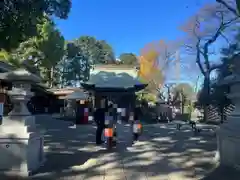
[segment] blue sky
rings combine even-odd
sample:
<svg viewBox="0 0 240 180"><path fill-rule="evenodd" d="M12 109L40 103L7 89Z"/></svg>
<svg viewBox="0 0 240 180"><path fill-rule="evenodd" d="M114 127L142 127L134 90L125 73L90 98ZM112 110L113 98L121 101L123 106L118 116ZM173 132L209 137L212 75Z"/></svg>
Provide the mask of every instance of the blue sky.
<svg viewBox="0 0 240 180"><path fill-rule="evenodd" d="M195 13L200 6L208 1L213 1L211 0L139 0L141 1L133 0L73 0L71 12L67 20L57 20L56 23L58 27L66 39L69 40L77 38L83 35L87 35L94 36L98 39L106 40L114 49L116 56L124 52L132 52L139 55L140 50L144 45L153 41L157 41L162 39L167 40L174 40L182 35L178 28L186 19Z"/></svg>

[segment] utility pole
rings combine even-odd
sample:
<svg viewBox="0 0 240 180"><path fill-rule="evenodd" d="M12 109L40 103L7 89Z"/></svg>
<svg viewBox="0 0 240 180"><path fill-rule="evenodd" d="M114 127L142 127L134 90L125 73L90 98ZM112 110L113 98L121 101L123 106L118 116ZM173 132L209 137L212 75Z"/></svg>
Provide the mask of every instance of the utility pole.
<svg viewBox="0 0 240 180"><path fill-rule="evenodd" d="M198 76L195 84L194 92L197 93L198 88L198 84L200 77L201 76Z"/></svg>
<svg viewBox="0 0 240 180"><path fill-rule="evenodd" d="M180 97L181 105L181 114L184 114L184 98L183 89L181 89L179 93Z"/></svg>
<svg viewBox="0 0 240 180"><path fill-rule="evenodd" d="M176 70L175 68L176 76L176 80L179 80L180 78L180 54L179 49L177 52L176 50L175 59L175 64L176 62L175 66Z"/></svg>
<svg viewBox="0 0 240 180"><path fill-rule="evenodd" d="M167 102L170 107L171 104L171 98L172 100L171 95L171 91L172 87L176 84L174 83L169 83L164 86L167 88L167 93L168 97L167 98Z"/></svg>

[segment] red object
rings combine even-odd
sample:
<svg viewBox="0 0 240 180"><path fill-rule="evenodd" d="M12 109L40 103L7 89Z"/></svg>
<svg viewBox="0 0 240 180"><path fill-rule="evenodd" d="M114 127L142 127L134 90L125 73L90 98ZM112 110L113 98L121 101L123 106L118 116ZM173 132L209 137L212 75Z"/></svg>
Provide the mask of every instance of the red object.
<svg viewBox="0 0 240 180"><path fill-rule="evenodd" d="M88 124L88 113L84 113L83 122L83 124Z"/></svg>
<svg viewBox="0 0 240 180"><path fill-rule="evenodd" d="M113 129L111 128L105 128L105 129L104 133L105 137L110 138L108 137L113 137Z"/></svg>
<svg viewBox="0 0 240 180"><path fill-rule="evenodd" d="M82 123L84 124L88 124L88 117L89 113L88 112L88 108L84 108L84 111Z"/></svg>

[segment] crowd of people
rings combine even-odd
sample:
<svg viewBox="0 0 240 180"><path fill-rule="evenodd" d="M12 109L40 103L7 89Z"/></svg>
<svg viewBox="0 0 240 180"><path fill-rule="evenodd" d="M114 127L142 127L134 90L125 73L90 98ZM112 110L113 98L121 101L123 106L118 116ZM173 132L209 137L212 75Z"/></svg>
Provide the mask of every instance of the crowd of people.
<svg viewBox="0 0 240 180"><path fill-rule="evenodd" d="M94 119L97 126L96 135L96 144L99 145L103 144L105 142L102 138L103 132L110 128L114 131L110 134L113 134L110 136L116 136L116 125L119 119L121 122L121 116L116 105L112 103L111 102L106 104L103 100L100 104L100 107L97 107L94 113ZM139 136L141 132L141 125L140 121L141 111L139 107L135 107L130 111L128 120L131 126L133 137L133 142L137 141ZM109 138L113 138L115 137L111 137Z"/></svg>

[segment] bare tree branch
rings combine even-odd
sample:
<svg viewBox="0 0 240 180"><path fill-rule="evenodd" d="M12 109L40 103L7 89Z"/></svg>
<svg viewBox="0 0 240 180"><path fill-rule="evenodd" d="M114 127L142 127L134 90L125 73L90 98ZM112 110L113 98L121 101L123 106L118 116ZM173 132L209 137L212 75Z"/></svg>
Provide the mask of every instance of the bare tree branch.
<svg viewBox="0 0 240 180"><path fill-rule="evenodd" d="M205 61L206 68L209 70L211 69L209 61L209 47L216 41L219 36L221 36L223 31L232 23L238 19L238 17L232 19L226 22L224 22L223 16L224 16L222 12L221 15L221 22L219 27L216 31L214 35L204 44L203 53L203 54Z"/></svg>
<svg viewBox="0 0 240 180"><path fill-rule="evenodd" d="M201 61L201 53L199 45L200 45L200 40L199 40L196 46L197 51L196 58L196 62L198 65L202 74L203 74L205 77L206 73L202 65L200 59Z"/></svg>
<svg viewBox="0 0 240 180"><path fill-rule="evenodd" d="M229 21L224 23L222 18L221 23L215 34L205 43L204 48L204 49L209 46L217 40L217 39L226 28L228 28L228 24L229 25L235 21L239 19L238 18L239 17L234 18L230 20ZM223 14L222 15L223 17Z"/></svg>
<svg viewBox="0 0 240 180"><path fill-rule="evenodd" d="M230 45L230 43L227 37L221 32L220 34L227 43L229 47Z"/></svg>
<svg viewBox="0 0 240 180"><path fill-rule="evenodd" d="M239 14L236 9L235 9L229 5L223 0L216 0L217 2L225 6L226 8L237 16L239 16Z"/></svg>

